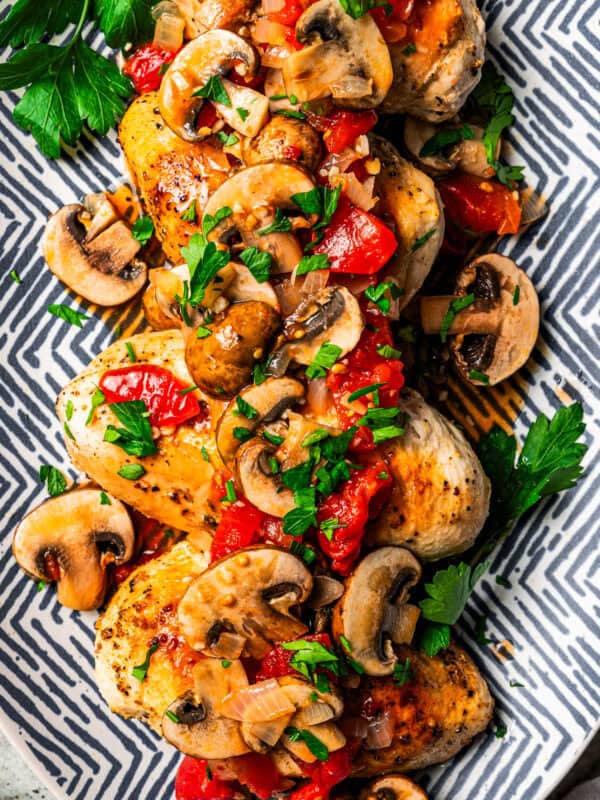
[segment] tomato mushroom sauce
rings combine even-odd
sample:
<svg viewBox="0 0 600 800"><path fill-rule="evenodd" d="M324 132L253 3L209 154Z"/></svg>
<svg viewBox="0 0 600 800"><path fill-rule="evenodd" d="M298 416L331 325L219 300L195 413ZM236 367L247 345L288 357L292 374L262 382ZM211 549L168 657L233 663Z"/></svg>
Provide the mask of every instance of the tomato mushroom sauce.
<svg viewBox="0 0 600 800"><path fill-rule="evenodd" d="M51 272L82 297L103 307L128 302L141 293L146 330L110 346L62 390L57 405L69 456L90 483L70 488L59 469L45 465L39 473L51 496L16 527L13 549L17 562L42 585L56 583L58 600L70 609L102 609L97 625L96 673L100 689L114 712L142 719L184 754L174 787L178 800L290 797L294 800L325 800L335 791L368 798L425 797L403 773L445 761L485 730L493 716L493 701L484 678L452 632L496 542L539 496L571 486L583 457L581 409L577 403L535 423L518 458L515 438L493 429L476 451L463 432L446 417L448 372L482 394L520 370L533 351L539 327L539 304L533 282L513 260L488 250L490 238L517 234L545 213L542 201L522 203L523 169L503 159L501 137L514 119L512 90L484 55L485 25L472 0L278 0L197 2L160 2L134 28L106 11L100 23L109 43L125 50L122 71L104 60L97 79L112 99L112 118L130 87L136 93L120 123L119 138L137 193L97 191L51 215L41 245ZM66 53L85 75L86 58L101 58L79 40L86 9ZM49 156L62 146L39 125L29 125ZM51 306L53 315L80 326L87 317L65 306ZM64 139L96 121L88 111Z"/></svg>

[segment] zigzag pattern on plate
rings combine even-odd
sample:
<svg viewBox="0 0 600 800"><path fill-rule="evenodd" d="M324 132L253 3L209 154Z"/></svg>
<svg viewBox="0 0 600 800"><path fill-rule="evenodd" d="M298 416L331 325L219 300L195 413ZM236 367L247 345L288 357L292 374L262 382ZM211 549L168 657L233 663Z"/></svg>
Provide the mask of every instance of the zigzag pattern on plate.
<svg viewBox="0 0 600 800"><path fill-rule="evenodd" d="M510 384L491 391L457 386L450 403L451 412L470 428L473 420L486 429L495 421L522 433L540 411L550 413L561 401L582 400L588 422L588 471L577 489L535 509L496 554L467 611L462 634L488 678L508 733L503 740L488 734L447 765L429 771L422 781L433 797L541 800L568 768L598 725L600 685L597 567L599 402L598 369L598 321L593 302L598 295L598 232L594 230L594 197L599 185L597 118L598 41L591 27L596 0L580 2L485 1L491 53L515 89L517 122L512 134L513 163L526 163L528 182L544 194L552 214L525 236L504 241L501 249L525 267L539 291L543 307L543 326L539 344L527 368ZM89 360L112 341L118 324L126 338L141 325L138 309L97 310L69 294L48 272L38 252L46 216L59 205L116 182L123 171L114 134L97 141L89 137L57 163L43 159L9 117L17 95L0 96L0 250L2 254L0 338L0 487L4 532L0 547L0 592L3 610L0 631L0 719L10 738L60 799L165 800L172 797L172 777L180 757L140 723L124 721L108 712L93 683L93 616L59 608L50 589L41 592L20 573L10 554L10 532L24 513L45 497L36 474L41 462L68 468L61 432L52 407L58 390ZM478 616L488 613L487 630L491 639L510 641L515 659L499 661L491 646L478 645L471 634ZM46 313L48 304L61 302L90 311L91 318L80 331ZM496 584L495 574L510 580L510 589ZM8 277L11 268L23 279L19 286Z"/></svg>

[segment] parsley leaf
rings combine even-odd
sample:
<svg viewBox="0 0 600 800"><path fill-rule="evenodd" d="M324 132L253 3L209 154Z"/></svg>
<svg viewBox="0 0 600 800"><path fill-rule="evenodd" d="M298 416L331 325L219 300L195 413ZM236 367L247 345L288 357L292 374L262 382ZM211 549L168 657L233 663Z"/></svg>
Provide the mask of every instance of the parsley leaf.
<svg viewBox="0 0 600 800"><path fill-rule="evenodd" d="M321 269L327 269L329 265L329 258L327 254L317 254L309 256L303 256L296 269L296 275L299 276L303 275L309 272Z"/></svg>
<svg viewBox="0 0 600 800"><path fill-rule="evenodd" d="M442 650L447 648L450 645L451 633L450 625L431 622L426 622L421 628L419 640L419 648L432 657Z"/></svg>
<svg viewBox="0 0 600 800"><path fill-rule="evenodd" d="M142 245L145 245L151 238L154 231L154 225L152 219L147 216L140 216L135 222L132 227L132 237Z"/></svg>
<svg viewBox="0 0 600 800"><path fill-rule="evenodd" d="M301 536L311 527L317 525L317 521L316 493L314 488L305 488L294 491L294 499L296 507L288 512L283 518L283 529L284 533L294 536Z"/></svg>
<svg viewBox="0 0 600 800"><path fill-rule="evenodd" d="M391 13L392 7L390 3L385 0L339 0L340 4L346 13L354 19L357 19L363 16L372 9L380 6L384 7L387 15Z"/></svg>
<svg viewBox="0 0 600 800"><path fill-rule="evenodd" d="M201 234L195 234L189 238L188 247L182 247L181 252L190 270L189 293L188 303L193 306L199 305L204 297L205 290L220 270L226 266L230 259L229 249L219 250L214 242L207 242L205 236Z"/></svg>
<svg viewBox="0 0 600 800"><path fill-rule="evenodd" d="M147 650L144 662L132 668L132 676L142 683L146 677L150 664L151 657L158 648L158 642L156 642Z"/></svg>
<svg viewBox="0 0 600 800"><path fill-rule="evenodd" d="M243 416L250 420L258 419L259 413L257 409L256 409L239 395L236 398L236 403L237 409L232 412L236 416Z"/></svg>
<svg viewBox="0 0 600 800"><path fill-rule="evenodd" d="M396 664L393 670L393 679L399 686L403 686L411 680L415 676L411 667L411 659L407 657L404 663L400 662Z"/></svg>
<svg viewBox="0 0 600 800"><path fill-rule="evenodd" d="M424 158L432 156L449 146L459 143L466 140L470 140L474 138L474 133L472 129L469 125L464 124L459 128L452 128L439 130L429 139L425 142L419 153L419 158Z"/></svg>
<svg viewBox="0 0 600 800"><path fill-rule="evenodd" d="M39 477L41 482L46 484L48 492L53 497L63 494L67 488L67 482L62 473L55 467L47 465L41 465L39 469Z"/></svg>
<svg viewBox="0 0 600 800"><path fill-rule="evenodd" d="M340 528L347 527L347 525L340 523L338 517L324 520L320 524L320 533L322 533L329 542L333 541L334 531Z"/></svg>
<svg viewBox="0 0 600 800"><path fill-rule="evenodd" d="M188 222L195 223L197 218L197 202L195 198L186 210L181 215L181 219Z"/></svg>
<svg viewBox="0 0 600 800"><path fill-rule="evenodd" d="M385 314L389 312L391 305L390 298L385 296L388 292L392 298L396 299L404 293L402 289L399 288L395 282L390 280L380 283L375 286L371 286L364 290L365 297L378 306L381 311Z"/></svg>
<svg viewBox="0 0 600 800"><path fill-rule="evenodd" d="M24 45L36 43L41 39L44 32L49 36L63 32L67 26L78 22L83 6L83 0L73 0L67 3L58 3L53 0L17 0L0 24L0 47L10 46L14 48Z"/></svg>
<svg viewBox="0 0 600 800"><path fill-rule="evenodd" d="M220 141L224 147L230 147L234 145L239 142L239 138L233 133L226 134L225 132L221 131L217 134Z"/></svg>
<svg viewBox="0 0 600 800"><path fill-rule="evenodd" d="M467 601L479 578L488 566L488 562L482 562L473 569L462 561L458 566L453 564L446 568L435 572L431 583L425 584L425 590L429 597L419 603L424 619L434 622L450 625L455 624L462 614Z"/></svg>
<svg viewBox="0 0 600 800"><path fill-rule="evenodd" d="M250 112L246 109L242 107L235 108L237 113L244 122L247 118Z"/></svg>
<svg viewBox="0 0 600 800"><path fill-rule="evenodd" d="M319 350L306 370L306 376L311 380L318 378L326 377L328 371L336 362L342 352L342 348L337 345L327 342L320 346Z"/></svg>
<svg viewBox="0 0 600 800"><path fill-rule="evenodd" d="M110 403L109 407L124 427L119 429L113 425L108 425L104 435L104 441L113 443L120 447L129 455L140 457L151 455L158 451L153 439L151 426L148 418L149 413L144 402L139 400Z"/></svg>
<svg viewBox="0 0 600 800"><path fill-rule="evenodd" d="M254 246L246 249L240 253L240 259L248 268L255 279L259 282L263 282L268 281L270 277L272 258L270 253L260 250Z"/></svg>
<svg viewBox="0 0 600 800"><path fill-rule="evenodd" d="M417 239L416 239L411 248L411 253L415 252L427 243L428 240L437 232L437 228L433 228Z"/></svg>
<svg viewBox="0 0 600 800"><path fill-rule="evenodd" d="M326 745L312 733L307 730L299 729L295 727L287 727L284 732L292 742L299 741L303 741L306 745L309 751L320 761L327 761L329 757L329 751Z"/></svg>
<svg viewBox="0 0 600 800"><path fill-rule="evenodd" d="M53 304L48 307L48 312L69 323L77 327L82 328L83 326L83 321L84 321L90 318L82 312L73 309L63 304Z"/></svg>
<svg viewBox="0 0 600 800"><path fill-rule="evenodd" d="M101 491L100 494L100 505L112 505L111 501L108 495L103 491Z"/></svg>
<svg viewBox="0 0 600 800"><path fill-rule="evenodd" d="M117 472L118 475L126 479L131 480L136 480L140 478L147 473L145 469L141 464L132 463L123 465Z"/></svg>
<svg viewBox="0 0 600 800"><path fill-rule="evenodd" d="M202 225L202 229L205 236L206 236L224 219L232 215L233 211L229 206L224 206L216 211L214 215L206 214L203 216Z"/></svg>
<svg viewBox="0 0 600 800"><path fill-rule="evenodd" d="M97 388L92 396L92 397L90 410L85 422L86 427L92 422L95 410L100 405L104 403L106 399L104 394L101 389Z"/></svg>
<svg viewBox="0 0 600 800"><path fill-rule="evenodd" d="M453 299L450 303L447 311L442 320L440 331L440 338L443 343L446 342L448 333L458 313L475 302L475 295L471 293L459 298Z"/></svg>
<svg viewBox="0 0 600 800"><path fill-rule="evenodd" d="M291 196L291 200L306 214L316 214L321 218L314 227L315 230L324 227L329 224L332 216L337 208L338 203L341 192L341 186L331 189L327 187L319 186L307 192L298 193Z"/></svg>
<svg viewBox="0 0 600 800"><path fill-rule="evenodd" d="M292 541L290 548L290 552L302 559L308 566L316 560L316 554L314 550L299 541Z"/></svg>
<svg viewBox="0 0 600 800"><path fill-rule="evenodd" d="M197 96L216 101L229 108L231 108L232 104L228 94L222 82L221 77L217 75L212 75L205 85L195 92L194 91L193 96Z"/></svg>
<svg viewBox="0 0 600 800"><path fill-rule="evenodd" d="M259 236L277 232L287 232L291 231L291 221L283 212L279 207L275 211L275 218L273 222L265 228L258 231Z"/></svg>

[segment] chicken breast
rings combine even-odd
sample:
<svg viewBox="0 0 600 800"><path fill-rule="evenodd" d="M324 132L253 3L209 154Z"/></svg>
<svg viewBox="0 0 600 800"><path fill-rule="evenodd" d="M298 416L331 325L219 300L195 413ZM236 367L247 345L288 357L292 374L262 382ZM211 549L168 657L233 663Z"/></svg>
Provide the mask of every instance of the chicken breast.
<svg viewBox="0 0 600 800"><path fill-rule="evenodd" d="M202 211L209 197L230 174L230 165L217 137L210 137L198 143L186 142L174 133L163 121L159 111L156 92L149 92L136 98L125 113L119 127L119 138L129 170L147 213L153 220L156 234L168 259L176 264L181 262L180 248L187 245L190 235L198 232ZM196 201L196 221L186 221L180 217Z"/></svg>
<svg viewBox="0 0 600 800"><path fill-rule="evenodd" d="M125 717L140 718L160 733L160 721L169 703L193 687L192 667L203 657L191 649L180 635L177 619L177 606L187 588L193 579L203 572L207 564L206 556L186 541L181 541L161 556L141 566L120 586L96 624L95 673L99 689L111 710ZM149 649L157 642L159 646L151 655L147 672L143 681L139 681L132 673L134 667L144 663Z"/></svg>
<svg viewBox="0 0 600 800"><path fill-rule="evenodd" d="M216 526L219 514L218 501L211 499L212 478L215 470L224 468L215 445L214 428L225 404L221 401L204 395L197 389L196 395L201 402L204 418L183 423L172 432L160 436L156 441L159 453L139 459L128 455L116 444L103 441L107 424L118 424L108 405L97 406L90 424L86 424L91 407L92 398L100 380L107 370L131 365L124 342L116 342L94 359L88 367L62 390L57 401L57 412L61 422L66 423L67 403L72 402L72 415L67 423L74 438L65 438L69 454L76 467L86 473L106 491L150 517L172 527L189 532L210 532ZM181 331L145 332L130 338L139 364L152 364L166 368L187 387L193 384L184 361L184 347ZM119 476L118 471L124 464L142 464L146 473L136 481ZM203 447L210 461L204 459Z"/></svg>
<svg viewBox="0 0 600 800"><path fill-rule="evenodd" d="M475 0L434 0L421 6L420 13L421 26L409 31L417 50L411 52L404 41L389 46L394 72L394 82L381 108L384 113L405 113L435 122L440 122L452 117L460 110L468 95L480 79L486 41L485 26Z"/></svg>
<svg viewBox="0 0 600 800"><path fill-rule="evenodd" d="M413 676L404 686L399 687L392 676L385 678L363 678L359 689L346 696L345 714L358 715L366 710L371 720L387 713L393 728L393 741L388 747L377 750L364 749L356 756L354 776L378 776L388 772L416 770L442 762L454 756L478 734L485 730L492 717L494 704L488 688L477 667L463 648L455 643L432 658L410 647L401 647L398 651L401 662L409 658Z"/></svg>
<svg viewBox="0 0 600 800"><path fill-rule="evenodd" d="M417 392L407 389L403 394L399 405L408 416L404 435L391 441L384 451L389 461L394 482L391 499L374 522L368 534L369 545L401 545L411 550L422 560L435 560L462 552L472 545L488 514L490 498L490 484L473 449L455 425L425 402Z"/></svg>

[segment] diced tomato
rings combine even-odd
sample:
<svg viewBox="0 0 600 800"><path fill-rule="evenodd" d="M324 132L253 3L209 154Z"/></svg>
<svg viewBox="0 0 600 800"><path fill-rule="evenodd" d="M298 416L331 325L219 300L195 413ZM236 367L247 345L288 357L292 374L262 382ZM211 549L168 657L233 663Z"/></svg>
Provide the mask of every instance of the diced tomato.
<svg viewBox="0 0 600 800"><path fill-rule="evenodd" d="M194 123L196 129L199 130L203 128L212 128L218 118L217 112L213 104L209 102L205 102L196 116Z"/></svg>
<svg viewBox="0 0 600 800"><path fill-rule="evenodd" d="M136 551L138 555L126 563L114 568L113 580L116 587L128 578L136 568L154 559L167 549L174 540L173 533L164 525L156 520L147 517L133 509L131 513L136 534Z"/></svg>
<svg viewBox="0 0 600 800"><path fill-rule="evenodd" d="M175 794L176 800L232 800L236 795L235 790L226 782L211 775L210 769L207 761L186 756L180 764L175 781Z"/></svg>
<svg viewBox="0 0 600 800"><path fill-rule="evenodd" d="M130 77L134 85L135 91L140 94L157 90L160 86L162 79L161 69L172 62L177 52L160 49L150 43L137 48L132 55L124 64L123 73Z"/></svg>
<svg viewBox="0 0 600 800"><path fill-rule="evenodd" d="M339 153L352 144L358 136L368 133L375 125L377 121L377 114L372 110L356 112L339 110L335 110L326 116L318 115L307 111L307 118L312 127L319 131L324 133L323 140L328 153Z"/></svg>
<svg viewBox="0 0 600 800"><path fill-rule="evenodd" d="M344 576L349 574L359 554L367 522L381 511L384 503L389 499L392 483L389 467L383 459L376 457L368 462L363 462L364 469L353 472L351 478L344 482L340 490L330 495L320 507L317 517L320 526L324 520L337 519L341 527L336 528L333 532L331 541L319 530L318 538L321 549L331 559L331 569Z"/></svg>
<svg viewBox="0 0 600 800"><path fill-rule="evenodd" d="M300 147L296 145L287 145L283 147L282 152L283 157L287 159L296 161L302 156L302 151Z"/></svg>
<svg viewBox="0 0 600 800"><path fill-rule="evenodd" d="M228 506L223 508L220 521L213 538L211 548L211 561L213 562L237 550L262 542L268 542L285 546L291 541L291 537L283 535L281 520L264 513L242 496L238 494L237 501Z"/></svg>
<svg viewBox="0 0 600 800"><path fill-rule="evenodd" d="M308 4L307 2L301 2L301 0L285 0L283 7L278 11L268 13L268 20L279 23L286 26L293 27L305 9Z"/></svg>
<svg viewBox="0 0 600 800"><path fill-rule="evenodd" d="M328 254L330 261L329 269L334 272L370 275L381 269L389 260L398 246L394 233L377 217L352 205L345 197L341 196L338 205L329 225L325 228L323 240L312 251L317 254Z"/></svg>
<svg viewBox="0 0 600 800"><path fill-rule="evenodd" d="M352 768L352 762L359 746L354 741L347 744L341 749L331 753L325 762L316 761L311 764L303 762L301 767L305 775L310 778L310 782L291 793L289 800L328 800L331 790L350 775Z"/></svg>
<svg viewBox="0 0 600 800"><path fill-rule="evenodd" d="M388 3L379 5L370 10L370 14L377 24L386 42L392 43L401 41L406 37L409 28L408 24L411 18L415 5L414 0L392 0Z"/></svg>
<svg viewBox="0 0 600 800"><path fill-rule="evenodd" d="M237 776L239 783L248 788L252 794L263 800L270 800L273 794L281 788L282 779L273 762L268 756L257 753L250 753L231 760L230 764Z"/></svg>
<svg viewBox="0 0 600 800"><path fill-rule="evenodd" d="M200 405L193 393L180 394L189 387L180 381L168 370L158 366L146 364L134 364L130 366L107 371L100 380L99 385L105 396L108 403L117 403L127 401L142 400L150 413L150 424L157 426L170 426L179 424L203 413Z"/></svg>
<svg viewBox="0 0 600 800"><path fill-rule="evenodd" d="M518 233L521 217L521 209L515 192L497 181L466 174L457 174L440 180L437 185L443 200L445 213L452 223L473 233L497 232L501 234Z"/></svg>
<svg viewBox="0 0 600 800"><path fill-rule="evenodd" d="M347 397L357 390L378 383L385 384L378 390L380 407L390 407L397 404L400 390L404 384L403 365L400 360L387 358L378 353L378 349L386 345L394 346L389 319L377 309L367 308L364 313L366 324L358 344L340 363L346 367L345 371L337 373L329 372L327 385L333 397L339 423L346 429L355 423L367 408L367 404L372 401L372 394L357 399L354 403L359 404L359 409L348 406ZM355 451L365 451L375 449L370 429L365 426L358 429L350 448Z"/></svg>
<svg viewBox="0 0 600 800"><path fill-rule="evenodd" d="M256 677L256 681L266 680L270 678L277 678L290 675L298 675L297 671L289 664L294 654L293 651L286 650L282 646L278 645L270 651L262 658ZM331 639L327 633L320 634L310 634L301 638L308 641L317 642L330 649L331 647Z"/></svg>

